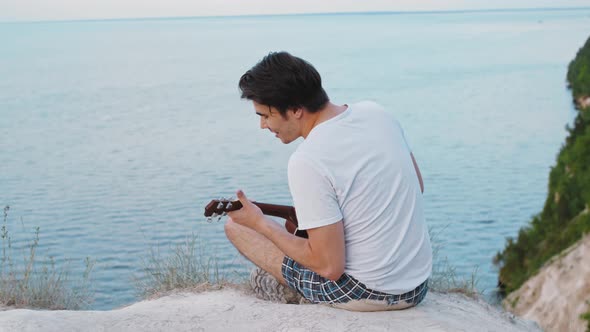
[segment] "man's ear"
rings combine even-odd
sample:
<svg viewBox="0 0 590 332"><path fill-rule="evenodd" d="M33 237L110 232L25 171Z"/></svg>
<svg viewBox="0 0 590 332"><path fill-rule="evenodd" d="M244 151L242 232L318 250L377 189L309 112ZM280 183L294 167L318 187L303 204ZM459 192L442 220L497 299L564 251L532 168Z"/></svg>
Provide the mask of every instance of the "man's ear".
<svg viewBox="0 0 590 332"><path fill-rule="evenodd" d="M303 115L303 108L299 107L299 108L292 109L293 114L296 119L300 119Z"/></svg>

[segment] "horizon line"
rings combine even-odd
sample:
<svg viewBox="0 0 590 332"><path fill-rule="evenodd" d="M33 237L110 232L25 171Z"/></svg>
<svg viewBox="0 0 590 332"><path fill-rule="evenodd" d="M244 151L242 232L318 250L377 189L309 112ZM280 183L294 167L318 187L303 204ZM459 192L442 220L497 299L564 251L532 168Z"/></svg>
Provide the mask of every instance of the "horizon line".
<svg viewBox="0 0 590 332"><path fill-rule="evenodd" d="M72 19L23 20L5 21L0 20L0 24L63 23L100 22L133 21L156 21L160 20L164 21L179 20L206 19L231 18L273 17L296 16L318 16L373 15L402 15L406 14L410 15L431 14L450 14L508 12L547 11L590 10L590 6L582 7L566 7L518 8L502 8L480 9L430 10L387 11L331 12L293 13L259 14L221 15L172 16L138 17L106 18Z"/></svg>

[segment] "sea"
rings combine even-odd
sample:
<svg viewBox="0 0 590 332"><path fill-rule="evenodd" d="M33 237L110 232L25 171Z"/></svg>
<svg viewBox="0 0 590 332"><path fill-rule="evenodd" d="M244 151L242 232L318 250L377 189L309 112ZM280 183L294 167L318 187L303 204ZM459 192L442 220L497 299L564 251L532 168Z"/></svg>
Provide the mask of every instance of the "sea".
<svg viewBox="0 0 590 332"><path fill-rule="evenodd" d="M154 255L165 259L196 238L199 258L216 266L221 277L246 279L250 266L229 243L223 232L223 221L208 223L203 215L205 205L212 199L232 196L242 188L251 200L292 205L287 182L287 161L301 140L285 146L267 130L261 130L250 101L241 100L237 84L241 75L269 52L285 50L308 61L317 68L332 102L339 104L370 100L380 103L400 121L424 177L426 217L437 251L437 262L447 262L458 279L473 280L489 302L496 303L497 269L492 259L545 204L549 173L576 114L566 80L567 66L590 35L590 8L567 9L293 15L0 23L0 206L8 206L0 220L9 232L0 245L12 252L13 261L26 260L35 241L35 259L64 270L72 283L83 278L87 259L94 265L89 277L94 299L89 308L99 310L116 308L141 300L137 284L146 280L145 269Z"/></svg>

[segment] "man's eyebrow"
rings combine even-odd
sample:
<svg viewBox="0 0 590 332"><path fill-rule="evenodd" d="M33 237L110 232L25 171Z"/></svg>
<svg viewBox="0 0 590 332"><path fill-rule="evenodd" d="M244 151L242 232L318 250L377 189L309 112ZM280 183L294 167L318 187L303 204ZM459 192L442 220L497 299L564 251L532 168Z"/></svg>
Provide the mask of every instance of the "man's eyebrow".
<svg viewBox="0 0 590 332"><path fill-rule="evenodd" d="M266 114L258 113L260 112L255 112L256 114L260 116L264 116Z"/></svg>

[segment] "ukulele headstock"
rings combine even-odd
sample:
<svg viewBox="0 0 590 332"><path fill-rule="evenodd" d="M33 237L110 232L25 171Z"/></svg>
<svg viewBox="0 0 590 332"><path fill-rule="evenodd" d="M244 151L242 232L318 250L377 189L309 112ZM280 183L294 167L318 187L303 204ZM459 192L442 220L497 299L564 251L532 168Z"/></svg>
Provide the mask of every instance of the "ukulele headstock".
<svg viewBox="0 0 590 332"><path fill-rule="evenodd" d="M207 222L212 222L212 218L217 218L217 222L218 221L229 212L237 210L243 206L239 200L235 200L223 198L219 199L212 200L209 204L206 205L204 214L207 218Z"/></svg>

